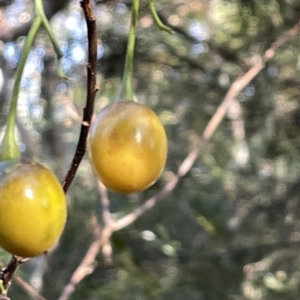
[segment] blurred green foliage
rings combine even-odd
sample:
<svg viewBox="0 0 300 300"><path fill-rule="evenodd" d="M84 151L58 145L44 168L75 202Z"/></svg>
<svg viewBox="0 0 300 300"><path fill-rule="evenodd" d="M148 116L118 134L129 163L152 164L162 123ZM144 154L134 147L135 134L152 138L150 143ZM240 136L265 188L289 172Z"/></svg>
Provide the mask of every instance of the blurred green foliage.
<svg viewBox="0 0 300 300"><path fill-rule="evenodd" d="M299 298L300 286L299 248L300 244L299 198L300 164L300 122L299 93L300 63L299 34L279 48L260 74L236 97L225 118L188 173L179 183L173 192L133 224L113 234L111 241L113 250L112 262L106 264L100 252L92 272L78 285L71 299L130 300L134 299L257 300L295 300ZM153 22L145 4L141 8L134 68L134 89L139 101L148 105L159 115L165 126L169 142L169 154L165 172L156 184L145 192L127 196L109 192L113 217L117 218L130 212L159 190L173 174L199 138L208 121L217 109L233 81L249 69L278 36L298 22L300 15L299 0L269 0L184 0L178 1L156 0L159 16L172 27L175 33L160 32ZM71 1L67 8L58 13L50 20L64 54L62 62L64 70L70 78L68 82L57 79L55 54L45 33L41 31L30 56L21 86L18 121L19 146L25 158L38 160L50 166L60 178L64 177L70 164L79 135L80 119L85 102L86 74L86 28L78 1ZM66 229L58 247L44 259L42 271L43 277L41 292L47 299L56 299L83 257L93 239L90 218L96 215L101 225L101 212L96 179L86 157L69 191L69 217ZM99 1L95 6L98 30L98 80L100 88L95 107L96 112L116 98L122 76L131 3ZM0 94L0 124L3 128L9 102L9 92L23 39L19 37L12 41L4 40L1 46L1 67L5 81ZM21 267L19 274L32 284L37 266L35 259ZM21 14L20 1L15 1L11 7L3 8L3 14L8 20ZM29 299L22 289L13 283L10 292L11 299ZM9 258L0 252L1 261Z"/></svg>

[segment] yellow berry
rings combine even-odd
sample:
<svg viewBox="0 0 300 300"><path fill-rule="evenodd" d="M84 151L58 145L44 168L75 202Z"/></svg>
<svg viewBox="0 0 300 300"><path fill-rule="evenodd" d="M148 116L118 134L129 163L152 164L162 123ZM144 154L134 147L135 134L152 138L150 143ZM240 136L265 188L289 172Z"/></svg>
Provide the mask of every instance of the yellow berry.
<svg viewBox="0 0 300 300"><path fill-rule="evenodd" d="M142 191L154 183L158 178L163 170L165 164L167 153L167 138L164 128L156 114L147 106L130 101L124 101L109 105L102 110L91 127L89 138L89 157L96 173L101 181L109 188L118 192L126 193Z"/></svg>
<svg viewBox="0 0 300 300"><path fill-rule="evenodd" d="M6 175L0 183L0 246L7 251L15 255L23 257L31 257L39 255L53 247L57 242L62 232L65 225L67 214L67 210L64 192L58 180L52 172L41 165L36 163L19 165L11 172Z"/></svg>

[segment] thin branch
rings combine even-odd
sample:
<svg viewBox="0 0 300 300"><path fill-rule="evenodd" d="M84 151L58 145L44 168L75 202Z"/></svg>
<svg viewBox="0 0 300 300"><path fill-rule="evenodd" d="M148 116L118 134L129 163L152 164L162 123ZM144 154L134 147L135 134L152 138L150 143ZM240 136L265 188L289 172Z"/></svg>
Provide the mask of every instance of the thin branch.
<svg viewBox="0 0 300 300"><path fill-rule="evenodd" d="M147 211L151 209L158 201L165 198L176 186L178 182L179 178L179 176L174 176L156 195L155 195L150 198L137 208L130 213L116 221L113 230L117 231L131 224Z"/></svg>
<svg viewBox="0 0 300 300"><path fill-rule="evenodd" d="M77 148L70 168L62 185L66 193L75 175L86 149L87 137L92 116L93 116L94 104L95 96L98 89L96 85L96 76L97 54L97 46L96 23L90 0L83 0L81 4L86 20L88 32L88 54L87 77L87 91L86 106L83 113L83 120ZM13 256L6 268L1 271L0 278L2 281L4 289L7 290L15 272L18 267L24 260L15 256Z"/></svg>
<svg viewBox="0 0 300 300"><path fill-rule="evenodd" d="M24 258L13 255L10 261L6 267L0 272L0 276L4 290L5 291L1 291L1 295L6 295L7 292L9 288L13 277L15 272L19 266L20 265L29 259L25 258Z"/></svg>
<svg viewBox="0 0 300 300"><path fill-rule="evenodd" d="M87 275L93 270L95 259L100 249L108 240L113 232L121 229L131 224L146 212L156 205L158 201L163 199L173 191L181 177L183 177L191 168L197 158L199 152L206 144L209 141L216 129L223 119L232 101L245 86L265 67L265 63L273 57L276 50L288 40L297 34L300 28L300 22L289 30L281 35L276 40L266 52L263 57L259 58L255 65L247 72L242 76L236 79L232 84L222 102L210 120L202 133L202 137L198 144L194 147L180 165L177 172L162 189L158 193L147 200L140 206L130 213L116 221L110 220L106 224L100 234L99 239L92 242L83 259L73 274L69 282L65 287L61 295L58 300L67 300L74 290L76 285ZM108 199L102 200L105 203ZM104 193L102 196L107 197Z"/></svg>
<svg viewBox="0 0 300 300"><path fill-rule="evenodd" d="M114 221L112 218L110 211L110 202L107 193L107 189L101 181L99 179L98 183L98 187L100 194L100 202L102 214L102 218L104 226L104 228L110 228L114 226ZM105 263L111 263L112 259L112 248L110 240L110 234L102 246L102 253Z"/></svg>
<svg viewBox="0 0 300 300"><path fill-rule="evenodd" d="M13 282L17 284L30 296L34 299L37 300L46 300L46 298L45 298L41 295L31 286L25 281L20 277L19 276L15 276L13 279Z"/></svg>
<svg viewBox="0 0 300 300"><path fill-rule="evenodd" d="M88 134L91 121L93 115L95 98L96 94L99 89L96 83L97 50L97 40L96 25L96 21L92 7L92 4L90 0L82 0L81 4L84 14L86 20L88 35L88 53L87 76L87 90L86 105L83 112L83 119L79 138L75 154L72 161L71 166L62 184L64 190L66 193L68 189L76 174L78 168L86 151L87 139Z"/></svg>
<svg viewBox="0 0 300 300"><path fill-rule="evenodd" d="M67 300L72 293L74 292L76 284L78 284L82 279L93 271L94 266L95 258L99 252L100 248L102 248L102 252L107 263L111 260L111 254L112 250L110 242L110 237L113 231L114 221L111 216L109 208L110 204L109 199L107 195L107 190L105 186L99 181L100 202L102 213L102 218L104 226L100 232L100 227L95 217L91 218L91 224L93 228L95 239L91 244L86 253L82 261L73 274L68 284L64 288L58 300Z"/></svg>
<svg viewBox="0 0 300 300"><path fill-rule="evenodd" d="M157 13L162 22L168 26L174 32L180 35L185 41L193 43L198 43L199 41L196 37L191 34L186 30L179 26L174 25L169 22L167 17L162 12L158 11ZM205 41L209 47L210 51L214 51L213 52L227 61L232 61L230 62L238 63L238 58L236 54L230 50L225 48L226 47L220 47L216 46L213 42L209 41Z"/></svg>
<svg viewBox="0 0 300 300"><path fill-rule="evenodd" d="M96 255L98 254L100 246L100 243L96 240L94 241L93 241L86 253L85 256L82 261L73 274L69 282L64 288L58 300L67 300L72 293L74 292L75 288L75 287L85 276L89 274L93 271L93 267Z"/></svg>
<svg viewBox="0 0 300 300"><path fill-rule="evenodd" d="M112 233L111 228L107 227L101 231L100 238L92 242L87 251L84 257L79 265L76 269L74 273L73 273L69 282L64 288L58 300L67 300L74 291L77 284L82 281L84 277L93 272L95 265L95 259L101 247L106 244Z"/></svg>
<svg viewBox="0 0 300 300"><path fill-rule="evenodd" d="M94 240L97 240L100 236L101 231L101 227L99 225L98 220L96 216L97 215L92 214L91 218L90 219L90 224L94 238Z"/></svg>
<svg viewBox="0 0 300 300"><path fill-rule="evenodd" d="M102 212L102 219L105 227L109 226L113 221L110 211L110 202L107 193L107 189L101 181L98 181L98 188L100 195L100 204Z"/></svg>

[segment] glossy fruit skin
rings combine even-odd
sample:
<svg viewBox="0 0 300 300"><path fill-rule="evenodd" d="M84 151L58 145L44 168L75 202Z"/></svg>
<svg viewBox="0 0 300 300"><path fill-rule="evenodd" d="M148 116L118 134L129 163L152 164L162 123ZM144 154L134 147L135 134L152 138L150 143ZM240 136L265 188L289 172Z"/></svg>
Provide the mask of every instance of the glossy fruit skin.
<svg viewBox="0 0 300 300"><path fill-rule="evenodd" d="M164 128L159 119L151 109L144 105L130 101L123 101L106 106L99 114L91 127L88 144L90 149L88 149L90 160L100 180L109 188L115 191L123 193L128 193L142 191L154 183L158 178L163 170L167 155L167 138Z"/></svg>
<svg viewBox="0 0 300 300"><path fill-rule="evenodd" d="M33 257L39 255L53 247L57 242L62 232L65 225L67 214L67 209L65 197L63 190L58 180L52 172L43 166L37 163L19 165L4 177L0 184L0 246L11 254L23 257Z"/></svg>

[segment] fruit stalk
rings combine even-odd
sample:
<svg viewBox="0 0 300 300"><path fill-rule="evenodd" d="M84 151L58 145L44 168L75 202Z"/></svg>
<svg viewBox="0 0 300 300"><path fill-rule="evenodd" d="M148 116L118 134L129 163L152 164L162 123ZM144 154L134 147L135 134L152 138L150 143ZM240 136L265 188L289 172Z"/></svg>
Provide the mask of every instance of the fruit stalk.
<svg viewBox="0 0 300 300"><path fill-rule="evenodd" d="M37 15L34 20L32 24L29 32L24 44L19 61L16 73L16 76L12 92L11 104L10 105L8 118L2 147L1 160L8 160L16 158L20 156L15 135L15 129L17 106L18 98L21 80L27 57L29 53L32 44L38 30L42 22L42 18Z"/></svg>
<svg viewBox="0 0 300 300"><path fill-rule="evenodd" d="M21 81L26 61L34 39L41 25L43 25L48 35L57 54L58 59L62 57L62 54L57 43L44 11L42 0L35 0L34 2L36 15L34 19L23 47L16 72L16 76L12 92L11 104L10 105L8 118L6 126L6 130L4 136L2 148L2 152L0 158L2 160L9 160L17 158L20 156L17 143L15 136L15 129L16 117L17 105ZM59 72L60 77L65 77L60 67Z"/></svg>
<svg viewBox="0 0 300 300"><path fill-rule="evenodd" d="M47 34L50 39L54 49L57 55L58 59L59 59L63 56L58 44L56 40L50 25L48 20L46 16L44 11L43 4L42 0L35 0L35 11L36 15L40 16L42 20L42 23L47 33Z"/></svg>
<svg viewBox="0 0 300 300"><path fill-rule="evenodd" d="M165 31L169 33L173 33L173 30L169 27L162 23L155 8L154 1L155 0L148 0L148 5L153 19L156 25L160 30Z"/></svg>
<svg viewBox="0 0 300 300"><path fill-rule="evenodd" d="M133 66L133 61L135 45L136 27L139 8L140 0L133 0L132 11L131 16L131 20L129 32L126 52L124 72L122 82L121 89L119 94L118 101L125 100L133 100L133 88L132 84Z"/></svg>

